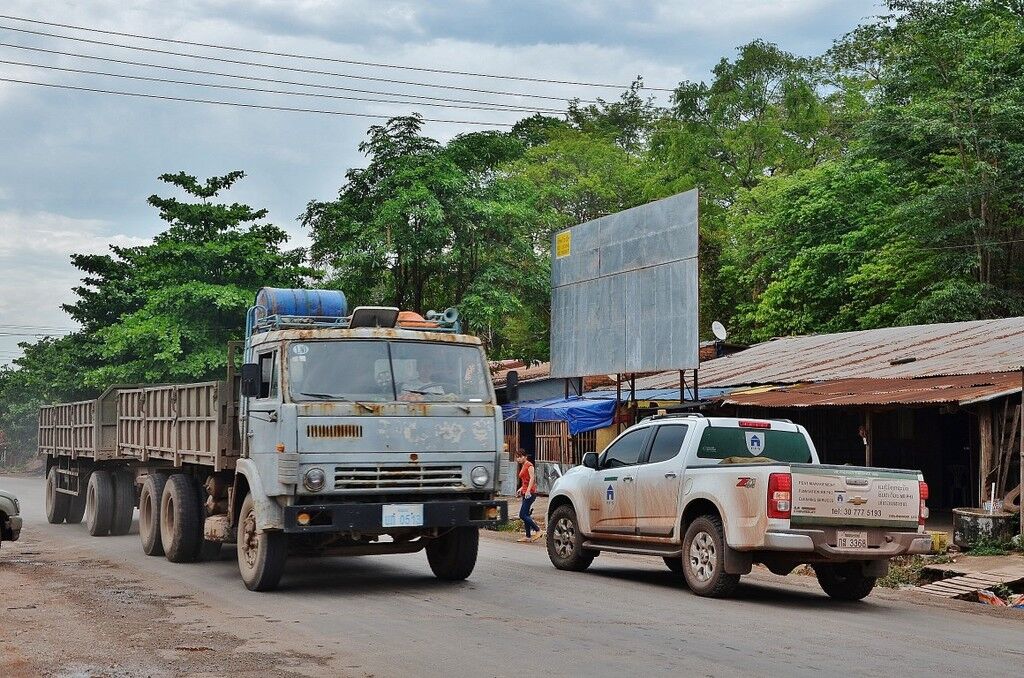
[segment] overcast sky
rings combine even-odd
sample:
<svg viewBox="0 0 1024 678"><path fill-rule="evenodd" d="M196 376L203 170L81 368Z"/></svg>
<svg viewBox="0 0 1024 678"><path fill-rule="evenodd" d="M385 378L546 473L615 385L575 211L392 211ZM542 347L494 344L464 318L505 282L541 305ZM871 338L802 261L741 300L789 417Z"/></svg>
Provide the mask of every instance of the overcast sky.
<svg viewBox="0 0 1024 678"><path fill-rule="evenodd" d="M270 210L270 219L293 234L294 246L308 242L295 219L309 200L335 196L346 169L364 162L356 149L372 119L149 100L0 82L0 365L17 353L15 333L74 326L58 306L71 298L78 276L68 260L70 252L104 252L110 244L144 243L163 227L145 200L155 192L168 193L156 176L181 170L204 177L242 168L248 176L226 197ZM192 41L346 59L561 80L625 84L640 74L649 86L671 88L682 80L706 80L714 63L751 39L763 38L797 54L815 55L880 8L875 0L671 0L629 1L565 0L501 2L497 0L407 1L368 0L124 1L5 0L0 13L25 18ZM172 66L362 89L528 106L564 106L557 101L450 90L267 69L92 44L10 30L16 28L110 42L339 73L536 95L615 98L617 90L458 76L249 55L57 28L0 18L0 43ZM195 98L385 115L419 111L426 117L509 124L525 114L263 94L137 81L0 63L0 78ZM296 90L300 87L144 68L0 46L0 60L241 86ZM482 126L429 123L426 132L441 139ZM310 92L366 96L337 90L305 89Z"/></svg>

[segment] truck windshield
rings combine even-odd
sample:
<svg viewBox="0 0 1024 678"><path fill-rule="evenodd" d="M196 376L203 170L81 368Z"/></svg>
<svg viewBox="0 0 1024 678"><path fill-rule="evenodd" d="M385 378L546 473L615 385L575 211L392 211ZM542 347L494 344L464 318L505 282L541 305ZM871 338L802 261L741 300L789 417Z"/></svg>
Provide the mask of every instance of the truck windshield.
<svg viewBox="0 0 1024 678"><path fill-rule="evenodd" d="M708 426L705 430L700 441L697 454L698 458L723 460L732 457L748 458L761 457L781 462L798 463L811 463L811 453L805 437L799 432L764 429L756 429Z"/></svg>
<svg viewBox="0 0 1024 678"><path fill-rule="evenodd" d="M349 340L297 342L288 347L288 379L291 397L296 401L330 400L384 402L389 401L432 402L491 402L482 351L476 346L419 342Z"/></svg>

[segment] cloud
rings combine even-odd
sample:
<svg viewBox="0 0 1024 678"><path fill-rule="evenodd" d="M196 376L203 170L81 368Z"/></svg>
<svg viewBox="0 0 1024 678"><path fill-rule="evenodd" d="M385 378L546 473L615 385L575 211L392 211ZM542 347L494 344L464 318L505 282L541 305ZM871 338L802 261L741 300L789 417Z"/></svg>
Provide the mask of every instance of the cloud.
<svg viewBox="0 0 1024 678"><path fill-rule="evenodd" d="M129 246L145 244L149 239L110 231L110 225L99 220L70 218L59 214L40 212L27 214L8 211L0 211L0 294L0 325L8 326L10 332L34 333L41 330L25 328L13 330L9 326L15 325L36 328L70 328L75 325L60 308L60 304L72 301L74 297L71 289L80 282L80 272L71 265L70 258L71 253L107 253L111 245ZM18 342L33 341L29 336L0 336L0 364L6 363L21 350L17 347Z"/></svg>

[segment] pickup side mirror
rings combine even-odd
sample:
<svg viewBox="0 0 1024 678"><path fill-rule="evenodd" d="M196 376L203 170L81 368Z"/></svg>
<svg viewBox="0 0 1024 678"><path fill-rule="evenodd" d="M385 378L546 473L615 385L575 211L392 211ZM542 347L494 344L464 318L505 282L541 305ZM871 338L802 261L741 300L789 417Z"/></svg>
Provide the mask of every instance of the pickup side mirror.
<svg viewBox="0 0 1024 678"><path fill-rule="evenodd" d="M582 464L584 467L596 470L598 469L598 457L597 453L593 452L585 453L582 459Z"/></svg>
<svg viewBox="0 0 1024 678"><path fill-rule="evenodd" d="M256 397L260 396L261 382L262 377L260 365L256 363L247 363L242 365L241 374L241 386L240 388L242 397Z"/></svg>

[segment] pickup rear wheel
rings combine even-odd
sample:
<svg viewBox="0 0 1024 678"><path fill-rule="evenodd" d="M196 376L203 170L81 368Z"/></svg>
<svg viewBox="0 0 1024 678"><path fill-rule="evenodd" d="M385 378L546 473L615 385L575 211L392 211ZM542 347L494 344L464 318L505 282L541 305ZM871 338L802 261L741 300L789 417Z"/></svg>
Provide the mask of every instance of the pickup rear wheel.
<svg viewBox="0 0 1024 678"><path fill-rule="evenodd" d="M860 563L852 562L850 563L822 563L813 565L817 579L821 587L828 596L836 600L857 601L866 597L873 590L877 578L865 576Z"/></svg>
<svg viewBox="0 0 1024 678"><path fill-rule="evenodd" d="M707 597L727 597L733 593L740 579L739 575L725 573L725 543L723 526L720 517L712 515L704 515L695 519L688 527L683 542L683 573L688 586L697 595Z"/></svg>
<svg viewBox="0 0 1024 678"><path fill-rule="evenodd" d="M57 467L52 467L47 474L46 483L45 505L47 521L51 524L59 524L64 522L68 515L70 500L70 496L57 490Z"/></svg>
<svg viewBox="0 0 1024 678"><path fill-rule="evenodd" d="M584 536L579 527L576 513L572 506L564 505L556 508L551 515L546 541L549 558L551 562L557 569L572 571L585 571L591 564L598 553L583 547Z"/></svg>

